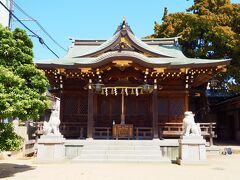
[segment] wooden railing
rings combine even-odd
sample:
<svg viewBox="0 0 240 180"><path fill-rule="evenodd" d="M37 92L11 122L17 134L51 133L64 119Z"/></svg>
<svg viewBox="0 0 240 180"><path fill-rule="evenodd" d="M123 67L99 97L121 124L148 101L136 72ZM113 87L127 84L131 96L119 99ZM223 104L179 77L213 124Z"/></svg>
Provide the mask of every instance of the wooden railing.
<svg viewBox="0 0 240 180"><path fill-rule="evenodd" d="M82 123L74 122L61 122L59 129L62 134L67 138L76 138L83 139L84 137L84 129L86 129L86 125ZM37 129L35 133L36 133L37 136L39 136L43 134L43 122L36 122L35 124Z"/></svg>
<svg viewBox="0 0 240 180"><path fill-rule="evenodd" d="M111 127L94 127L93 136L93 138L98 139L110 139L111 137Z"/></svg>
<svg viewBox="0 0 240 180"><path fill-rule="evenodd" d="M25 142L24 143L23 152L24 156L29 156L34 155L35 152L35 148L36 140L29 140Z"/></svg>
<svg viewBox="0 0 240 180"><path fill-rule="evenodd" d="M83 139L84 137L84 131L86 131L88 125L76 122L62 122L60 126L60 130L62 134L66 137L78 138ZM158 124L159 128L159 136L162 138L179 138L182 134L183 136L183 123L160 123ZM201 130L201 134L208 140L210 145L213 145L213 138L216 137L215 133L214 131L216 127L216 123L199 123L200 125ZM137 139L151 139L153 136L153 129L150 127L134 127L134 138ZM112 137L112 127L94 127L93 133L93 137L97 139L111 139ZM40 135L43 134L43 122L38 122L36 123L37 129L36 134Z"/></svg>
<svg viewBox="0 0 240 180"><path fill-rule="evenodd" d="M74 138L83 139L84 137L84 130L87 128L85 124L80 123L76 122L62 122L60 125L60 132L65 136L63 137L70 138Z"/></svg>
<svg viewBox="0 0 240 180"><path fill-rule="evenodd" d="M182 134L183 136L183 123L159 123L159 131L160 137L165 138L179 138ZM200 125L201 131L201 135L205 137L209 142L210 145L213 145L213 138L216 137L214 130L216 127L216 123L199 123Z"/></svg>
<svg viewBox="0 0 240 180"><path fill-rule="evenodd" d="M113 138L112 135L112 127L94 127L93 136L96 139L109 139ZM151 127L135 127L134 130L134 138L137 139L152 139L153 135L153 131Z"/></svg>
<svg viewBox="0 0 240 180"><path fill-rule="evenodd" d="M201 133L204 137L208 139L209 141L210 146L213 145L213 138L215 138L218 136L214 133L216 132L214 131L216 127L216 123L200 123Z"/></svg>
<svg viewBox="0 0 240 180"><path fill-rule="evenodd" d="M153 137L153 129L150 127L138 127L134 128L135 132L134 132L136 140L137 139L152 139Z"/></svg>
<svg viewBox="0 0 240 180"><path fill-rule="evenodd" d="M180 137L183 133L183 123L159 123L159 131L160 137L166 138L165 137L173 138Z"/></svg>

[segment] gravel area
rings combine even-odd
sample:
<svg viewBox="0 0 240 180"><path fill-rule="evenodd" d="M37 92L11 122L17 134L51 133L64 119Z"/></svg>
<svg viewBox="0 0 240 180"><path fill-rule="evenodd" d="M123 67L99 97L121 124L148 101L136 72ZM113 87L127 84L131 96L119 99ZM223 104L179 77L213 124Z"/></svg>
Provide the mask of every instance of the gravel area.
<svg viewBox="0 0 240 180"><path fill-rule="evenodd" d="M78 179L85 180L129 180L127 179L136 180L155 180L163 179L172 180L181 179L188 180L219 179L217 180L235 179L239 179L240 155L236 154L237 155L226 155L208 156L209 161L207 165L195 165L181 166L174 164L148 163L78 163L74 163L70 161L67 161L63 163L55 164L35 164L33 159L22 160L16 159L0 160L0 178L8 179L25 180L31 179L38 180L47 180L52 179L63 180L67 179L72 180Z"/></svg>

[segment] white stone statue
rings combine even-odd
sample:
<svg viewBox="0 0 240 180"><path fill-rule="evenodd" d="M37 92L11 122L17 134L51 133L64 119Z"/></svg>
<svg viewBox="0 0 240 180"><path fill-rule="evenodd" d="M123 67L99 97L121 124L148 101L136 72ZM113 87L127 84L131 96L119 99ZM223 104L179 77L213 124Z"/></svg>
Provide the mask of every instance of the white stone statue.
<svg viewBox="0 0 240 180"><path fill-rule="evenodd" d="M43 130L45 135L61 135L60 130L59 132L60 118L60 101L57 97L56 99L55 106L53 110L52 111L49 121L50 122L44 121Z"/></svg>
<svg viewBox="0 0 240 180"><path fill-rule="evenodd" d="M185 118L184 116L183 122L184 134L182 135L187 136L191 135L196 136L201 136L201 132L200 125L201 124L195 123L194 118L194 114L190 111L186 111L184 114Z"/></svg>
<svg viewBox="0 0 240 180"><path fill-rule="evenodd" d="M52 128L48 122L46 121L44 121L43 126L43 131L44 135L47 135L52 134Z"/></svg>

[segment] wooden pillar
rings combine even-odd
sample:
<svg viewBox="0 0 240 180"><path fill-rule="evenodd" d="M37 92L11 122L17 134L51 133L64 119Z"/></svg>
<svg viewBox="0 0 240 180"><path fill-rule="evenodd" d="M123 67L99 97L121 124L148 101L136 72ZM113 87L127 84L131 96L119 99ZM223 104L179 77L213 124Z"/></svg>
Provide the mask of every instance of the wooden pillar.
<svg viewBox="0 0 240 180"><path fill-rule="evenodd" d="M60 121L62 124L63 120L63 115L64 109L65 107L64 106L65 102L64 104L65 99L62 91L60 91L60 97L59 95L60 103Z"/></svg>
<svg viewBox="0 0 240 180"><path fill-rule="evenodd" d="M185 111L183 112L188 111L189 111L189 91L186 91L185 96Z"/></svg>
<svg viewBox="0 0 240 180"><path fill-rule="evenodd" d="M154 139L159 138L158 122L158 93L157 89L155 89L153 90L152 99L152 113L153 113L152 115L153 119L152 123L153 131L153 137Z"/></svg>
<svg viewBox="0 0 240 180"><path fill-rule="evenodd" d="M97 117L97 109L98 99L98 95L99 94L95 93L93 95L93 121L95 126L95 121Z"/></svg>
<svg viewBox="0 0 240 180"><path fill-rule="evenodd" d="M93 138L93 134L94 118L93 119L94 115L93 116L94 109L94 96L93 91L94 90L90 89L88 91L88 116L87 131L87 138Z"/></svg>
<svg viewBox="0 0 240 180"><path fill-rule="evenodd" d="M121 108L121 124L125 124L125 108L124 97L125 99L124 95L124 91L122 89L122 95Z"/></svg>
<svg viewBox="0 0 240 180"><path fill-rule="evenodd" d="M63 125L64 121L63 117L64 119L64 112L65 106L64 108L65 102L65 98L64 93L61 89L59 97L60 101L60 111L59 115L60 119L60 126L59 127L60 129L58 130L62 129L60 127L61 126ZM61 130L60 133L64 136L65 136L64 131L64 129L61 133Z"/></svg>

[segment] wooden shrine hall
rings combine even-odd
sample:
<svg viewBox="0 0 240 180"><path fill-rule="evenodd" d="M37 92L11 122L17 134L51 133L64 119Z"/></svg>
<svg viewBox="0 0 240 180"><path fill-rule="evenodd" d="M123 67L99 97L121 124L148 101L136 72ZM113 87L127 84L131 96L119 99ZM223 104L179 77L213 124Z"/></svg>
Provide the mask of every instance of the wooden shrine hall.
<svg viewBox="0 0 240 180"><path fill-rule="evenodd" d="M138 39L134 34L124 19L112 37L108 40L73 40L72 45L65 57L60 59L37 62L37 66L44 71L49 80L51 85L50 92L61 99L61 109L60 118L61 122L60 129L65 138L122 139L150 139L163 137L169 135L169 137L174 137L176 128L165 129L172 124L181 124L183 119L183 115L185 111L192 110L189 104L191 98L198 95L197 89L211 79L214 74L225 70L225 66L229 64L230 60L208 60L204 59L188 58L184 56L179 47L177 38Z"/></svg>

